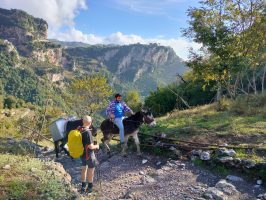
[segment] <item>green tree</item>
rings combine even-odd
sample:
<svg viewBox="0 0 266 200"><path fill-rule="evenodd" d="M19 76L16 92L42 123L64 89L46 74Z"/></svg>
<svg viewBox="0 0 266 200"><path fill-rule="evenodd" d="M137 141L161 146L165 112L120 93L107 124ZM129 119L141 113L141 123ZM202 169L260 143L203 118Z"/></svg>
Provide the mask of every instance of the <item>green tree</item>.
<svg viewBox="0 0 266 200"><path fill-rule="evenodd" d="M17 99L13 96L9 96L11 95L7 96L4 100L4 103L5 107L9 109L16 108L17 103Z"/></svg>
<svg viewBox="0 0 266 200"><path fill-rule="evenodd" d="M92 75L90 76L86 76L82 78L77 78L72 80L69 87L70 91L70 95L67 96L67 101L71 108L79 115L89 114L93 112L103 108L105 105L106 107L108 97L112 94L112 90L110 86L107 82L107 78L104 77L99 75Z"/></svg>
<svg viewBox="0 0 266 200"><path fill-rule="evenodd" d="M136 112L136 111L140 110L140 109L142 105L141 98L139 92L136 90L131 90L127 92L125 99L125 101L130 108L134 111Z"/></svg>
<svg viewBox="0 0 266 200"><path fill-rule="evenodd" d="M202 79L207 83L211 81L215 81L217 90L217 98L220 98L223 88L227 89L228 93L233 97L235 96L240 80L241 74L249 69L253 68L253 71L259 66L263 65L263 50L265 47L265 6L262 0L245 0L241 1L237 0L205 0L200 2L202 7L198 8L190 8L187 15L190 17L189 26L184 32L184 35L203 45L201 54L193 53L191 55L191 59L187 64L192 68L196 78ZM249 78L249 82L256 94L256 75L253 73L251 82Z"/></svg>

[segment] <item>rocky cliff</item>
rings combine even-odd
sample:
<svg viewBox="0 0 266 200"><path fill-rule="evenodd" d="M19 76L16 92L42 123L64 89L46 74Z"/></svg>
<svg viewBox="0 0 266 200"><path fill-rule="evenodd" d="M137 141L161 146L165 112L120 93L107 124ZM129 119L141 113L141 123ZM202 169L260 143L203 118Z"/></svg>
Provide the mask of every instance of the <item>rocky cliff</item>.
<svg viewBox="0 0 266 200"><path fill-rule="evenodd" d="M62 54L60 46L52 44L47 40L48 26L47 22L42 19L36 18L30 15L23 11L14 9L8 10L0 8L0 39L8 40L10 42L16 47L20 55L30 58L37 61L43 61L48 62L55 65L59 65L61 62L61 54Z"/></svg>
<svg viewBox="0 0 266 200"><path fill-rule="evenodd" d="M125 92L129 89L136 89L140 91L143 96L148 95L150 91L155 90L158 85L167 84L176 80L176 73L182 74L187 69L179 57L177 56L172 48L153 44L146 45L140 44L125 45L121 46L115 45L91 45L78 42L63 42L55 40L47 40L47 34L48 26L47 22L42 19L36 18L23 11L14 9L8 10L0 8L0 59L5 61L9 66L21 66L33 70L38 77L47 76L53 82L60 84L74 77L95 74L100 74L108 77L109 83L118 91ZM13 63L8 63L12 60Z"/></svg>
<svg viewBox="0 0 266 200"><path fill-rule="evenodd" d="M156 44L142 45L144 44L132 44L134 45L114 46L107 46L101 45L85 47L66 48L63 53L65 69L70 69L81 72L81 74L86 73L95 73L100 72L110 76L111 83L115 85L128 84L137 89L143 90L143 95L147 95L150 90L156 89L158 83L169 83L175 81L177 73L182 74L187 69L181 59L177 56L172 48L168 47L160 46Z"/></svg>

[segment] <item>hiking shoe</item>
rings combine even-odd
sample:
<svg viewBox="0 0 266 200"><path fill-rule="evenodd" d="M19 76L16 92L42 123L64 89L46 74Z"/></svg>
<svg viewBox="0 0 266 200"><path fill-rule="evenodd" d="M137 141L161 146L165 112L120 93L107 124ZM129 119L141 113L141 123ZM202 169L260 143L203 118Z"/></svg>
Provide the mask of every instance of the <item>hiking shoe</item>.
<svg viewBox="0 0 266 200"><path fill-rule="evenodd" d="M86 188L83 188L82 186L80 193L83 195L85 195L87 193Z"/></svg>
<svg viewBox="0 0 266 200"><path fill-rule="evenodd" d="M87 192L88 193L92 193L93 189L93 184L92 183L88 183Z"/></svg>

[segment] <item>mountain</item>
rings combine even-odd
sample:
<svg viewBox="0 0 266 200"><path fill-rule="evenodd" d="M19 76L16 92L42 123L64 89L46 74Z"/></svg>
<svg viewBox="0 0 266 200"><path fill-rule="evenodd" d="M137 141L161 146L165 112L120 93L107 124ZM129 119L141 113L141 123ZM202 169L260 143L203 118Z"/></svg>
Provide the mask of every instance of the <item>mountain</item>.
<svg viewBox="0 0 266 200"><path fill-rule="evenodd" d="M21 10L14 9L8 10L0 8L0 39L7 40L13 44L16 48L20 55L26 57L30 58L35 61L48 62L55 65L60 65L61 61L62 50L60 46L50 42L47 40L48 30L48 25L46 21L42 19L34 17Z"/></svg>
<svg viewBox="0 0 266 200"><path fill-rule="evenodd" d="M156 89L158 83L169 83L175 81L177 73L182 74L187 69L180 59L175 53L173 49L169 47L160 46L156 44L142 45L144 44L134 44L130 45L116 46L93 45L95 46L83 47L67 48L63 50L63 58L65 62L63 64L64 68L73 71L79 71L81 74L86 73L94 73L99 72L109 75L110 83L118 87L120 85L126 85L125 89L132 88L139 89L142 93L142 95L147 95L152 90Z"/></svg>
<svg viewBox="0 0 266 200"><path fill-rule="evenodd" d="M48 29L48 25L46 21L30 15L23 11L14 9L8 10L0 8L0 53L1 81L7 95L12 95L27 101L39 104L44 101L44 97L40 99L46 87L54 91L51 93L60 95L65 88L65 83L68 83L71 79L85 75L100 74L108 77L109 83L113 86L115 91L125 93L130 89L135 89L140 91L142 96L148 95L150 91L154 91L159 84L167 84L176 80L176 73L183 74L187 69L181 59L177 56L172 48L153 44L146 45L142 44L122 45L91 45L78 42L66 42L55 40L48 40L47 35ZM19 76L23 76L27 74L29 79ZM62 97L55 97L58 99L62 102ZM39 90L36 85L40 85ZM28 85L31 81L32 86ZM27 88L23 88L26 84ZM29 94L34 92L34 95Z"/></svg>

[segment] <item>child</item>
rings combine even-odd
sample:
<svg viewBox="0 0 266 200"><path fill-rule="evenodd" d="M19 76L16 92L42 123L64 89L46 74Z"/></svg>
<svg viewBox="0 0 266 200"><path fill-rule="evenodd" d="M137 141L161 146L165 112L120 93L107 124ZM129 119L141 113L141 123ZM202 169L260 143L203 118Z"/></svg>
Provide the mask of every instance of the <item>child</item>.
<svg viewBox="0 0 266 200"><path fill-rule="evenodd" d="M81 179L82 185L81 192L82 194L91 193L93 189L93 183L94 171L97 160L94 153L94 150L99 149L99 145L94 145L93 143L91 131L89 129L92 123L92 119L90 116L86 116L82 119L87 123L83 123L83 127L80 127L79 130L81 131L82 135L82 141L84 148L84 152L82 156L81 155L82 166L82 170ZM88 182L86 181L86 177L88 177Z"/></svg>

